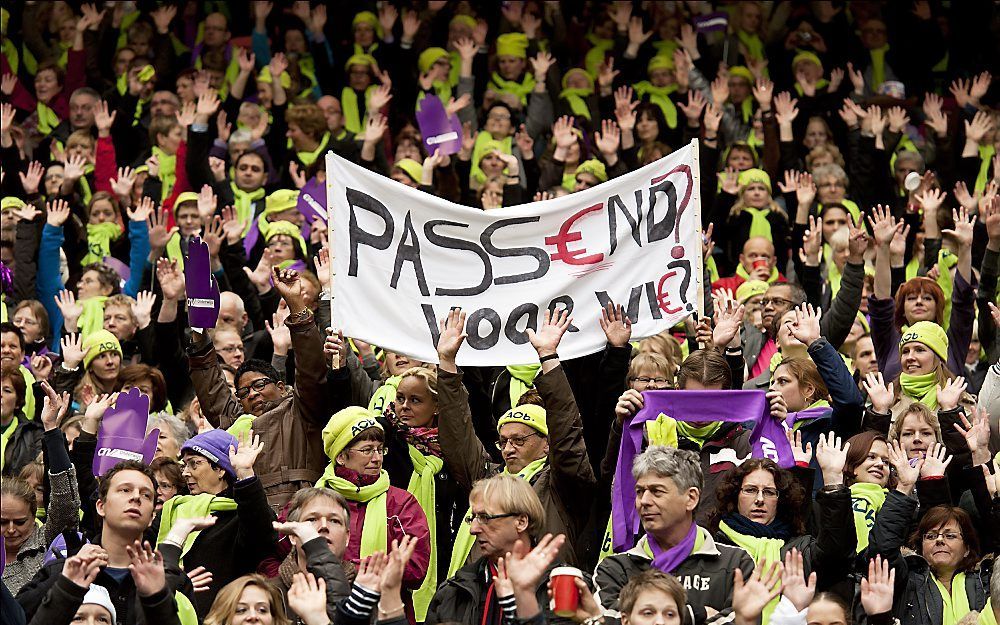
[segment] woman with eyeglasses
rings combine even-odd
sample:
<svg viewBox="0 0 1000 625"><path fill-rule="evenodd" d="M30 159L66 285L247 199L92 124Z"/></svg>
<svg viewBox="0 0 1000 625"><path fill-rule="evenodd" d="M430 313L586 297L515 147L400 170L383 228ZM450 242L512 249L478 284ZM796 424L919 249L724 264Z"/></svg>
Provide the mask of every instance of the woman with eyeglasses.
<svg viewBox="0 0 1000 625"><path fill-rule="evenodd" d="M173 558L179 558L184 569L189 571L201 565L212 572L212 580L206 591L196 594L195 607L201 620L208 614L217 593L232 580L254 572L262 561L275 551L278 537L271 524L276 518L269 505L261 482L254 472L254 463L263 448L260 438L249 431L238 439L224 430L213 430L188 439L181 448L182 475L190 494L174 496L165 500L159 514L160 521L157 539L159 549Z"/></svg>
<svg viewBox="0 0 1000 625"><path fill-rule="evenodd" d="M781 468L771 459L750 458L726 474L716 487L716 508L710 524L717 542L744 548L758 566L765 562L780 562L794 549L802 553L805 577L815 571L819 587L828 587L848 573L853 563L855 540L850 492L844 483L843 471L848 449L841 446L840 439L831 434L820 438L816 450L816 457L823 474L825 485L815 498L817 505L816 518L809 525L819 528L815 536L807 534L807 520L812 512L812 500L807 493L811 492L813 480L807 457L798 456L796 467L791 470ZM779 597L765 607L763 621L766 625Z"/></svg>
<svg viewBox="0 0 1000 625"><path fill-rule="evenodd" d="M412 592L420 588L428 572L431 556L431 539L427 516L415 495L391 484L389 475L384 466L387 451L385 430L374 412L359 406L349 406L333 415L322 432L323 448L330 461L315 487L329 488L341 494L348 501L350 524L349 540L343 559L357 564L375 553L387 553L393 541L402 541L408 534L419 541L403 573L403 587ZM407 614L412 616L414 604L407 592Z"/></svg>

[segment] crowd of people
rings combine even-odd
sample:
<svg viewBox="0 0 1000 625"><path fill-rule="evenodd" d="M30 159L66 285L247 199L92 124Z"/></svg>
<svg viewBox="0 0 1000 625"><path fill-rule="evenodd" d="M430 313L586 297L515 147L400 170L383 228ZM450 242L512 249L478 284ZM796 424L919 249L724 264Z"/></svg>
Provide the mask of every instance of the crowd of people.
<svg viewBox="0 0 1000 625"><path fill-rule="evenodd" d="M139 0L90 3L27 0L0 7L0 198L0 429L3 622L42 624L315 625L369 623L850 625L996 625L1000 610L1000 574L993 574L1000 541L1000 297L1000 141L998 5L987 2L380 1L367 2ZM601 353L560 361L569 312L553 308L529 335L537 362L459 368L467 320L460 308L441 319L434 364L332 331L330 250L325 219L300 208L300 188L325 182L326 155L331 152L410 187L484 211L583 191L669 154L697 139L707 311L653 337L637 337L625 309L610 303L598 321L608 340ZM102 418L133 388L149 400L148 431L158 430L154 460L126 459L94 475ZM191 328L183 267L195 237L205 244L221 295L215 328ZM463 127L460 151L427 153L415 113L433 95ZM761 457L751 422L731 418L745 401L784 430L792 458ZM552 601L551 573L574 576L577 601Z"/></svg>

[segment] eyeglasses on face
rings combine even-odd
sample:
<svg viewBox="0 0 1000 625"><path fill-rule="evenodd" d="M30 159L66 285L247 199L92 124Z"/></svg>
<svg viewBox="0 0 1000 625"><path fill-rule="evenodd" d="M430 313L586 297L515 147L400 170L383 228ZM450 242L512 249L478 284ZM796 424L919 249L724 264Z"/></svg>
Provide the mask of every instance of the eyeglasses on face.
<svg viewBox="0 0 1000 625"><path fill-rule="evenodd" d="M761 494L763 494L764 499L777 499L779 496L779 491L776 489L767 487L763 488L759 488L755 486L747 486L741 488L740 491L743 495L756 499Z"/></svg>
<svg viewBox="0 0 1000 625"><path fill-rule="evenodd" d="M541 436L536 432L520 437L509 437L511 438L500 437L496 445L499 451L503 451L509 442L517 449L518 449L524 446L528 439L534 436Z"/></svg>
<svg viewBox="0 0 1000 625"><path fill-rule="evenodd" d="M366 457L370 458L377 454L383 457L387 454L387 448L383 446L379 447L348 448L348 451L357 453Z"/></svg>
<svg viewBox="0 0 1000 625"><path fill-rule="evenodd" d="M181 462L182 466L190 472L196 471L202 466L208 463L208 461L200 458L189 458Z"/></svg>
<svg viewBox="0 0 1000 625"><path fill-rule="evenodd" d="M767 307L765 306L771 305L775 307L790 307L793 303L792 301L784 298L778 297L763 297L759 302L762 307Z"/></svg>
<svg viewBox="0 0 1000 625"><path fill-rule="evenodd" d="M949 542L958 540L963 537L962 533L953 531L945 532L932 532L925 532L922 537L925 541L931 542L935 541L940 537L942 537Z"/></svg>
<svg viewBox="0 0 1000 625"><path fill-rule="evenodd" d="M473 522L477 522L481 525L486 526L496 519L506 518L518 516L518 513L506 513L493 515L486 513L470 513L464 520L470 526Z"/></svg>
<svg viewBox="0 0 1000 625"><path fill-rule="evenodd" d="M273 383L272 379L265 377L256 379L248 385L237 389L236 392L236 396L240 399L244 399L249 396L251 389L259 393L269 384Z"/></svg>
<svg viewBox="0 0 1000 625"><path fill-rule="evenodd" d="M647 377L637 377L633 380L638 383L647 384L653 383L658 384L665 384L669 382L668 378L662 377L657 377L653 378Z"/></svg>

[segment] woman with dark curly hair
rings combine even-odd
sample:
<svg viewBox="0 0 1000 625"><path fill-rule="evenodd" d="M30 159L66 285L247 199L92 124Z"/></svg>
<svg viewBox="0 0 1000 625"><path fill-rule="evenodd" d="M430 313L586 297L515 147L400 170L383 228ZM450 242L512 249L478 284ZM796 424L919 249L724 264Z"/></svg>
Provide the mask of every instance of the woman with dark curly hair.
<svg viewBox="0 0 1000 625"><path fill-rule="evenodd" d="M807 577L815 571L820 588L831 585L849 571L853 561L855 537L851 507L850 492L844 483L843 471L849 447L842 447L840 439L831 434L820 436L815 455L823 473L825 486L817 493L818 515L816 523L819 529L817 536L806 534L806 521L812 501L807 495L812 489L813 477L808 466L810 452L799 449L796 454L797 476L769 459L751 458L729 471L716 487L717 508L710 525L715 531L714 537L717 542L743 547L756 563L783 561L787 553L795 549L803 554L804 572ZM777 603L776 598L764 609L764 623Z"/></svg>

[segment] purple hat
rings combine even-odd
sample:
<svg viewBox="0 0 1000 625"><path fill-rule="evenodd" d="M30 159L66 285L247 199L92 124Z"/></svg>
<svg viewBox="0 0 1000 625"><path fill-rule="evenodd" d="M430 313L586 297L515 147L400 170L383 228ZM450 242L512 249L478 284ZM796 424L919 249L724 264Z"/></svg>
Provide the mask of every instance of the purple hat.
<svg viewBox="0 0 1000 625"><path fill-rule="evenodd" d="M229 460L229 446L238 449L238 440L233 435L222 429L215 429L195 436L187 440L181 447L181 453L190 452L203 456L218 466L235 479L235 471Z"/></svg>
<svg viewBox="0 0 1000 625"><path fill-rule="evenodd" d="M68 555L68 550L65 533L61 533L55 538L49 546L44 556L43 565L46 565L58 559L65 559ZM78 548L83 545L89 544L89 541L79 532L72 532L75 533L79 542Z"/></svg>

